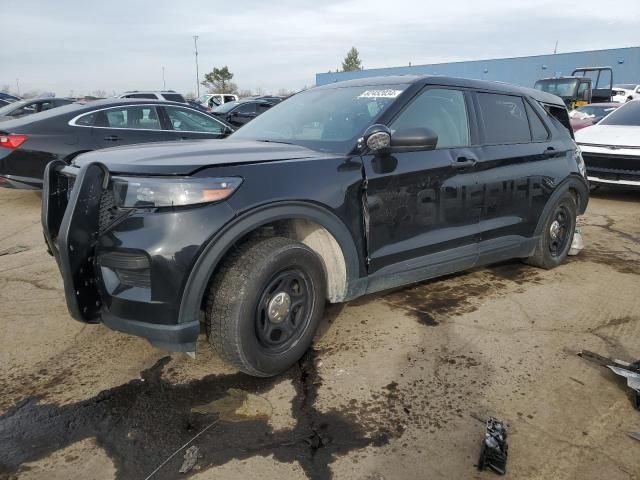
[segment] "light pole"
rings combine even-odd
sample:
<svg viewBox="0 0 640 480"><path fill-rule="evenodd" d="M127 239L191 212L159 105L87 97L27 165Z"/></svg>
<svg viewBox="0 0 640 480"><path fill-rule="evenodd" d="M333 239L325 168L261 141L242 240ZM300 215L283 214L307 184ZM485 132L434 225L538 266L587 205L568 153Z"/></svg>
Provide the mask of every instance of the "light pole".
<svg viewBox="0 0 640 480"><path fill-rule="evenodd" d="M195 35L193 36L195 48L195 54L196 74L196 80L197 94L197 98L201 97L200 96L199 91L199 83L200 85L199 79L198 58L197 39L198 41L199 36Z"/></svg>
<svg viewBox="0 0 640 480"><path fill-rule="evenodd" d="M162 66L162 76L163 86L163 90L166 91L165 71L165 67L163 66Z"/></svg>

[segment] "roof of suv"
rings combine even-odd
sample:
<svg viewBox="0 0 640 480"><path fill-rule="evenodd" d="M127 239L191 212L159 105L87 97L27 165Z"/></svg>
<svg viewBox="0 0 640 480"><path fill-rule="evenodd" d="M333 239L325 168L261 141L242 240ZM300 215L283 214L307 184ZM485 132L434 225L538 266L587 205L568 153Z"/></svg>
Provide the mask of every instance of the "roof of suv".
<svg viewBox="0 0 640 480"><path fill-rule="evenodd" d="M398 84L411 84L434 85L466 87L509 94L525 95L531 97L541 102L565 107L565 105L561 98L552 94L531 88L518 86L506 83L494 81L476 80L444 76L430 75L421 76L415 75L401 75L397 76L390 76L370 77L350 80L323 85L315 88L322 89L326 89L339 87L360 86L368 86Z"/></svg>

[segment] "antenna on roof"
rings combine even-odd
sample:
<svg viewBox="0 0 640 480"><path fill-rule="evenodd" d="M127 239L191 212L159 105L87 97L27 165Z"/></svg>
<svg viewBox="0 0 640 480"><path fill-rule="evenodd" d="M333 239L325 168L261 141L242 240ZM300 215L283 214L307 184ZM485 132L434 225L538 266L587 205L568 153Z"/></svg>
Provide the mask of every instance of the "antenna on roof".
<svg viewBox="0 0 640 480"><path fill-rule="evenodd" d="M557 54L558 40L556 40L554 48L554 50L553 54Z"/></svg>

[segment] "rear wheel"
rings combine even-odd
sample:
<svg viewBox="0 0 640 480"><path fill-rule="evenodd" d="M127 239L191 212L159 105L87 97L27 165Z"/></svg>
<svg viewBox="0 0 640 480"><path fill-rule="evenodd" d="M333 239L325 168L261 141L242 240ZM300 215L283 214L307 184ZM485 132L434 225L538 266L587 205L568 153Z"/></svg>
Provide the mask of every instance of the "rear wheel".
<svg viewBox="0 0 640 480"><path fill-rule="evenodd" d="M310 345L323 313L326 290L324 268L320 258L304 244L283 237L272 237L249 241L230 254L224 261L207 294L206 320L207 332L211 346L224 360L250 375L265 377L283 372L300 359Z"/></svg>
<svg viewBox="0 0 640 480"><path fill-rule="evenodd" d="M576 201L571 193L566 192L559 200L551 211L545 222L544 226L534 252L532 256L524 260L528 264L542 268L549 269L556 267L565 260L572 243L576 225L577 210Z"/></svg>

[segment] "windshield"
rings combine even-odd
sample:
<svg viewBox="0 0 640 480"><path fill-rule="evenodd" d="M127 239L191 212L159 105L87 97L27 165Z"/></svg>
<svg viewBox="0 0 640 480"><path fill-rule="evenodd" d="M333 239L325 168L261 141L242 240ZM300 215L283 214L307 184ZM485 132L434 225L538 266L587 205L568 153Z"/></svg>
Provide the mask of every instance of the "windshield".
<svg viewBox="0 0 640 480"><path fill-rule="evenodd" d="M4 116L25 105L29 102L25 101L17 101L12 103L11 103L1 108L0 109L0 116Z"/></svg>
<svg viewBox="0 0 640 480"><path fill-rule="evenodd" d="M609 125L632 126L640 126L640 101L634 100L627 103L617 109L605 118L598 124L602 125Z"/></svg>
<svg viewBox="0 0 640 480"><path fill-rule="evenodd" d="M535 83L534 88L563 97L575 97L578 84L578 79L568 79L552 79L540 80Z"/></svg>
<svg viewBox="0 0 640 480"><path fill-rule="evenodd" d="M244 126L231 136L235 138L249 139L297 144L317 150L345 154L353 149L357 139L395 100L408 85L402 84L386 85L343 87L312 89L295 95L273 107Z"/></svg>

